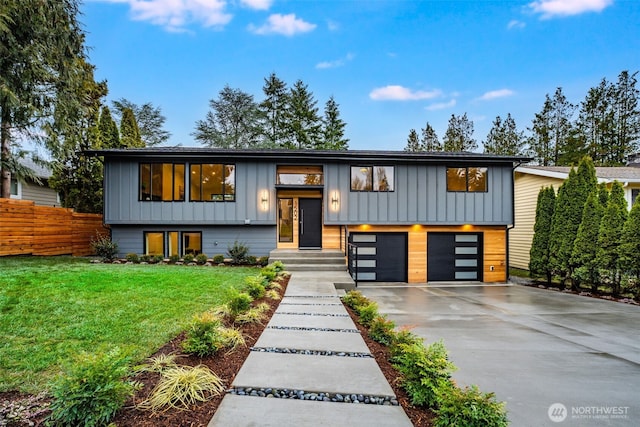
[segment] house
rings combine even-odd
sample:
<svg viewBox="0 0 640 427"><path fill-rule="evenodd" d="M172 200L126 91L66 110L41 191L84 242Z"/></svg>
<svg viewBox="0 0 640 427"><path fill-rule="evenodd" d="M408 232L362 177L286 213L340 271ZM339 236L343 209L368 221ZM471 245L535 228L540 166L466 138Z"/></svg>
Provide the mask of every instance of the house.
<svg viewBox="0 0 640 427"><path fill-rule="evenodd" d="M510 231L509 239L510 267L528 270L529 254L533 237L538 193L542 187L553 186L557 194L560 186L568 176L571 168L559 166L531 166L527 165L518 167L515 171L515 227ZM619 181L623 186L628 207L631 208L633 202L640 193L640 167L634 167L630 165L625 167L596 167L596 175L599 183L604 182L610 186L615 180Z"/></svg>
<svg viewBox="0 0 640 427"><path fill-rule="evenodd" d="M335 249L345 252L349 243L358 245L359 280L414 282L460 280L506 282L508 261L507 234L514 222L513 169L528 158L464 153L422 153L366 151L230 150L186 147L98 150L90 153L105 157L104 221L110 228L121 253L156 254L165 256L204 253L210 256L224 253L235 241L247 244L254 256L265 256L275 249Z"/></svg>
<svg viewBox="0 0 640 427"><path fill-rule="evenodd" d="M58 193L47 184L52 175L51 170L26 158L18 160L22 165L32 170L40 182L36 182L28 179L24 181L17 180L13 175L11 179L10 192L10 199L28 200L32 201L37 205L42 206L61 207L60 198Z"/></svg>

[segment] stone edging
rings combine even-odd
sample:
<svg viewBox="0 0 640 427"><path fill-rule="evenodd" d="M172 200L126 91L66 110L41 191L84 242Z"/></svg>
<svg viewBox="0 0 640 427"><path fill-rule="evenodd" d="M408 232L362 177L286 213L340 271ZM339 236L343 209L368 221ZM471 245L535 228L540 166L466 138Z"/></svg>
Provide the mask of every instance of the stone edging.
<svg viewBox="0 0 640 427"><path fill-rule="evenodd" d="M374 358L370 353L337 351L323 350L296 349L290 348L264 347L251 347L250 351L269 353L290 354L295 354L319 356L333 356L344 357L367 358Z"/></svg>
<svg viewBox="0 0 640 427"><path fill-rule="evenodd" d="M305 400L340 403L367 404L390 406L400 406L395 396L382 396L344 393L314 392L301 390L268 388L239 387L234 387L227 390L227 394L258 397Z"/></svg>

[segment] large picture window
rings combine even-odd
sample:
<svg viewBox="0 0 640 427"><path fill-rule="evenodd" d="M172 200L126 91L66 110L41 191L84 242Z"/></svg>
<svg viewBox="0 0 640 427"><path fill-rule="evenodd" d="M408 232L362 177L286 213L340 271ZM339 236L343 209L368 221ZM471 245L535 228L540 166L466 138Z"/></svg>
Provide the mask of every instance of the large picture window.
<svg viewBox="0 0 640 427"><path fill-rule="evenodd" d="M202 253L202 232L186 232L170 231L166 232L162 231L149 231L144 233L144 254L149 255L171 256L176 255L183 256L187 254L197 255Z"/></svg>
<svg viewBox="0 0 640 427"><path fill-rule="evenodd" d="M185 201L185 196L184 192L185 184L185 164L161 163L140 163L139 196L139 200L144 201Z"/></svg>
<svg viewBox="0 0 640 427"><path fill-rule="evenodd" d="M394 166L351 166L351 191L376 192L389 192L394 191Z"/></svg>
<svg viewBox="0 0 640 427"><path fill-rule="evenodd" d="M235 201L235 165L213 164L190 164L190 201Z"/></svg>
<svg viewBox="0 0 640 427"><path fill-rule="evenodd" d="M144 232L144 239L145 255L158 255L163 256L165 255L164 246L164 232Z"/></svg>
<svg viewBox="0 0 640 427"><path fill-rule="evenodd" d="M452 192L486 192L488 188L488 171L486 167L449 167L446 172L447 178L447 191Z"/></svg>

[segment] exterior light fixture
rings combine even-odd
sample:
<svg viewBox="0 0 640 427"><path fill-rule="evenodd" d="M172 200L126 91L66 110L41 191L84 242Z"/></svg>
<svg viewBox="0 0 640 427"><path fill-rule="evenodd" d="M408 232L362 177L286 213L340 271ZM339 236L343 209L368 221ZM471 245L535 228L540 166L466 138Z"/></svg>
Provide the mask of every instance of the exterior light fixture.
<svg viewBox="0 0 640 427"><path fill-rule="evenodd" d="M262 210L266 211L267 209L268 211L269 201L269 197L268 199L269 194L267 190L263 190L261 193L261 199L260 199L262 207Z"/></svg>
<svg viewBox="0 0 640 427"><path fill-rule="evenodd" d="M339 207L339 196L338 191L333 191L331 197L331 204L334 211L337 211Z"/></svg>

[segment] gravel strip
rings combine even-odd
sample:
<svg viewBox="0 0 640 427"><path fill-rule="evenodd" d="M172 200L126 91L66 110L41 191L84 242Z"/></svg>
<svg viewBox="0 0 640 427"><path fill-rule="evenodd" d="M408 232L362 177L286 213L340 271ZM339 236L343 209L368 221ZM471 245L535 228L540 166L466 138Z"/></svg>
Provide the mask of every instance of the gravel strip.
<svg viewBox="0 0 640 427"><path fill-rule="evenodd" d="M393 406L398 406L399 404L395 396L381 396L357 394L322 392L315 392L300 390L269 388L235 387L227 390L227 394L272 398L292 399L317 401L343 403L366 404Z"/></svg>
<svg viewBox="0 0 640 427"><path fill-rule="evenodd" d="M311 306L340 306L344 304L339 303L293 303L281 302L280 305L292 305Z"/></svg>
<svg viewBox="0 0 640 427"><path fill-rule="evenodd" d="M336 351L316 350L270 347L251 347L250 350L257 352L292 354L296 354L320 356L333 356L344 357L367 358L373 358L373 356L369 353Z"/></svg>
<svg viewBox="0 0 640 427"><path fill-rule="evenodd" d="M285 294L284 298L324 298L339 299L340 297L336 295L287 295Z"/></svg>
<svg viewBox="0 0 640 427"><path fill-rule="evenodd" d="M293 312L280 312L276 311L276 314L285 315L294 315L315 316L319 316L338 317L351 317L347 314L325 313L315 313Z"/></svg>
<svg viewBox="0 0 640 427"><path fill-rule="evenodd" d="M267 329L291 330L315 331L339 332L356 333L360 333L359 329L351 329L329 328L324 328L304 327L282 326L267 326Z"/></svg>

